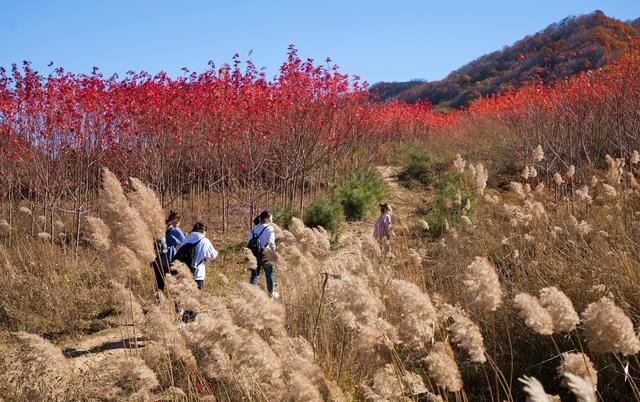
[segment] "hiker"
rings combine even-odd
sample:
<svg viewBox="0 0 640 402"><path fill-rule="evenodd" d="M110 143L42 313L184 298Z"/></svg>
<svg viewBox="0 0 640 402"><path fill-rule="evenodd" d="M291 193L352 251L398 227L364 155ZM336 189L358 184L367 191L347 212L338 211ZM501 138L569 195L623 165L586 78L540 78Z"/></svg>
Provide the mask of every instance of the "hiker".
<svg viewBox="0 0 640 402"><path fill-rule="evenodd" d="M268 248L272 251L276 252L275 235L274 228L268 225L272 223L272 214L266 210L254 219L254 226L248 235L248 243L247 247L252 251L257 261L257 267L251 270L250 284L257 285L260 271L264 269L266 280L267 290L271 298L275 300L279 298L279 294L275 289L275 267L264 259L264 249Z"/></svg>
<svg viewBox="0 0 640 402"><path fill-rule="evenodd" d="M390 250L390 240L393 233L391 228L392 220L391 213L392 215L392 209L390 204L386 203L379 204L381 213L375 224L373 234L374 238L380 243L383 253L388 253Z"/></svg>
<svg viewBox="0 0 640 402"><path fill-rule="evenodd" d="M160 239L156 239L155 244L156 258L151 264L154 270L157 288L158 290L163 291L165 288L165 275L170 272L170 264L175 257L176 251L176 247L181 245L184 240L185 236L179 227L180 223L180 215L171 210L165 222L167 226L165 238Z"/></svg>
<svg viewBox="0 0 640 402"><path fill-rule="evenodd" d="M198 289L202 290L206 274L205 264L207 260L211 261L215 260L218 254L211 243L206 237L207 226L202 222L199 221L194 224L192 231L186 237L180 248L176 254L175 259L186 263L192 271L195 282L197 283Z"/></svg>
<svg viewBox="0 0 640 402"><path fill-rule="evenodd" d="M155 239L154 244L154 248L156 253L156 257L153 262L150 263L155 275L157 289L160 291L164 291L165 287L165 276L169 271L169 259L167 254L168 250L166 242L164 238Z"/></svg>
<svg viewBox="0 0 640 402"><path fill-rule="evenodd" d="M167 224L166 233L167 255L169 263L173 261L175 257L177 248L182 245L185 239L185 235L180 228L181 218L180 214L172 210L171 210L166 220L166 226Z"/></svg>

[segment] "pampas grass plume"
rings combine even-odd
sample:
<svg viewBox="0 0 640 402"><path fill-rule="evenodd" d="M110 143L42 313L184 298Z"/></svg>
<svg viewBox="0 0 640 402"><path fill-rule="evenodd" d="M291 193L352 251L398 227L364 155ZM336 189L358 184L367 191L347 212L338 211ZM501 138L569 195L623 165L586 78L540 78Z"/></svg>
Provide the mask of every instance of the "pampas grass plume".
<svg viewBox="0 0 640 402"><path fill-rule="evenodd" d="M560 174L556 172L553 177L554 181L556 185L562 185L564 182L561 175Z"/></svg>
<svg viewBox="0 0 640 402"><path fill-rule="evenodd" d="M85 223L87 228L87 232L85 236L91 245L98 250L104 252L108 250L111 246L111 242L109 238L111 232L109 228L103 220L97 217L87 216L85 219Z"/></svg>
<svg viewBox="0 0 640 402"><path fill-rule="evenodd" d="M25 206L21 206L18 210L19 213L26 216L32 216L32 210Z"/></svg>
<svg viewBox="0 0 640 402"><path fill-rule="evenodd" d="M534 150L532 156L532 158L535 162L539 162L544 159L544 152L540 144Z"/></svg>
<svg viewBox="0 0 640 402"><path fill-rule="evenodd" d="M0 220L0 235L8 235L11 231L11 227L8 222L4 219Z"/></svg>
<svg viewBox="0 0 640 402"><path fill-rule="evenodd" d="M518 293L514 299L514 305L520 317L531 330L541 335L551 335L553 332L553 320L551 316L541 305L539 301L536 297L523 293Z"/></svg>
<svg viewBox="0 0 640 402"><path fill-rule="evenodd" d="M553 320L553 324L554 332L569 332L575 329L580 320L578 315L574 308L570 299L561 291L555 287L547 287L540 290L540 303L547 311Z"/></svg>
<svg viewBox="0 0 640 402"><path fill-rule="evenodd" d="M40 240L47 242L48 242L51 240L51 236L49 233L45 232L41 232L37 234L37 238Z"/></svg>
<svg viewBox="0 0 640 402"><path fill-rule="evenodd" d="M584 378L574 374L570 373L565 373L564 376L567 386L576 398L576 402L597 402L598 400L590 381Z"/></svg>
<svg viewBox="0 0 640 402"><path fill-rule="evenodd" d="M118 235L113 240L117 239L118 243L125 245L133 250L144 260L150 262L155 258L155 251L153 248L153 239L148 227L144 222L138 212L130 206L120 183L114 174L104 167L103 172L103 190L101 201L104 208L106 222L110 227L113 233Z"/></svg>
<svg viewBox="0 0 640 402"><path fill-rule="evenodd" d="M502 291L499 279L494 267L486 257L476 257L474 261L467 267L465 278L463 282L464 286L464 292L471 301L472 305L479 310L484 312L495 311L502 303Z"/></svg>
<svg viewBox="0 0 640 402"><path fill-rule="evenodd" d="M607 197L614 198L617 196L617 192L615 188L612 186L606 183L602 183L602 187L604 191L604 193Z"/></svg>
<svg viewBox="0 0 640 402"><path fill-rule="evenodd" d="M640 351L640 342L634 330L633 325L630 319L620 307L616 306L613 300L605 296L593 303L589 304L582 314L584 329L589 348L595 353L622 353L626 355L634 355Z"/></svg>
<svg viewBox="0 0 640 402"><path fill-rule="evenodd" d="M263 252L264 258L269 264L275 265L279 265L283 260L282 256L279 253L268 248L265 248Z"/></svg>
<svg viewBox="0 0 640 402"><path fill-rule="evenodd" d="M583 353L566 352L562 354L562 359L561 363L557 369L559 375L563 376L566 374L571 374L576 375L587 380L591 383L593 391L597 390L597 370L587 355Z"/></svg>
<svg viewBox="0 0 640 402"><path fill-rule="evenodd" d="M154 238L158 239L163 238L165 234L164 215L160 202L154 191L152 190L140 180L136 178L129 178L134 191L127 193L132 207L139 213L142 220L146 223Z"/></svg>
<svg viewBox="0 0 640 402"><path fill-rule="evenodd" d="M415 284L404 280L396 279L390 281L391 295L399 308L400 312L400 318L398 328L398 334L399 340L412 349L425 349L428 344L432 341L434 333L434 325L437 320L437 313L428 295L420 290Z"/></svg>
<svg viewBox="0 0 640 402"><path fill-rule="evenodd" d="M527 402L551 402L560 401L559 397L550 395L546 393L543 386L540 381L533 377L525 376L518 379L524 385L523 390L528 395Z"/></svg>
<svg viewBox="0 0 640 402"><path fill-rule="evenodd" d="M442 342L436 342L432 347L428 355L425 359L427 366L427 373L435 382L440 387L452 392L457 392L461 390L463 386L461 375L457 365L452 356L452 352L448 346Z"/></svg>
<svg viewBox="0 0 640 402"><path fill-rule="evenodd" d="M265 329L269 329L276 333L286 333L284 326L285 310L281 303L271 300L266 292L265 292L258 287L247 283L240 284L238 293L233 297L229 303L229 308L232 313L233 321L239 326L248 329L257 331Z"/></svg>
<svg viewBox="0 0 640 402"><path fill-rule="evenodd" d="M468 352L471 362L478 363L482 363L486 362L484 343L483 337L479 327L473 322L465 311L459 307L455 307L445 303L439 308L439 314L443 320L447 325L447 329L451 335L452 342Z"/></svg>
<svg viewBox="0 0 640 402"><path fill-rule="evenodd" d="M459 173L464 173L465 165L466 167L466 162L462 157L460 154L456 154L456 158L453 163L454 167L454 170L458 172Z"/></svg>
<svg viewBox="0 0 640 402"><path fill-rule="evenodd" d="M256 258L251 250L245 247L242 249L242 253L245 258L245 263L244 261L243 266L244 268L249 270L256 269L258 265Z"/></svg>

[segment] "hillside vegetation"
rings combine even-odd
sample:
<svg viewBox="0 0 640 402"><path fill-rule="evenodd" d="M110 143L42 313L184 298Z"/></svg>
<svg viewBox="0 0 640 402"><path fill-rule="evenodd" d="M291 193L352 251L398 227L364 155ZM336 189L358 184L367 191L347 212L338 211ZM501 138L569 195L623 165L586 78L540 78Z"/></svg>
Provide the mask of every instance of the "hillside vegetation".
<svg viewBox="0 0 640 402"><path fill-rule="evenodd" d="M373 85L370 91L384 100L395 99L409 102L430 101L434 106L457 108L467 106L471 100L482 96L501 93L509 88L517 87L525 83L541 80L546 83L563 79L583 71L599 68L624 54L640 35L640 26L638 20L627 23L608 17L599 11L591 14L577 17L569 17L515 43L501 50L482 56L450 74L443 80L430 82L384 82Z"/></svg>

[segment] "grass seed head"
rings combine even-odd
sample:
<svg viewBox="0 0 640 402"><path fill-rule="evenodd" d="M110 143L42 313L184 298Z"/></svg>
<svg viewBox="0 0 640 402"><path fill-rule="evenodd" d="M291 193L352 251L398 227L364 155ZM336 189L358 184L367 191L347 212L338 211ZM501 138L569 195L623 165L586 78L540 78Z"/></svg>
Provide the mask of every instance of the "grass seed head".
<svg viewBox="0 0 640 402"><path fill-rule="evenodd" d="M520 317L531 330L541 335L551 335L553 332L553 320L551 316L542 306L536 297L523 293L518 293L514 299L514 305Z"/></svg>
<svg viewBox="0 0 640 402"><path fill-rule="evenodd" d="M640 351L640 342L634 330L633 325L630 319L620 307L616 306L613 300L605 296L595 302L589 304L582 314L583 323L585 331L585 335L589 348L595 353L621 353L627 355L634 355Z"/></svg>

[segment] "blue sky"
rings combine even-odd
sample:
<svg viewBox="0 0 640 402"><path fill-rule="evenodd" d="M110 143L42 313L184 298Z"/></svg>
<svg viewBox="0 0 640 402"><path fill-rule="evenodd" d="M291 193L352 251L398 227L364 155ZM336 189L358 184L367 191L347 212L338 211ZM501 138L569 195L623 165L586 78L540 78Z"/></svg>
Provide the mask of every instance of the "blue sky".
<svg viewBox="0 0 640 402"><path fill-rule="evenodd" d="M346 1L281 1L127 0L2 0L0 34L4 41L0 54L0 67L28 60L42 73L49 72L48 62L74 72L89 72L94 65L106 74L143 70L155 73L163 70L174 76L184 67L198 71L206 68L208 59L219 65L230 61L235 52L244 57L253 49L252 59L257 65L266 67L271 77L285 59L288 45L295 44L302 56L322 60L329 57L347 73L360 75L370 83L381 81L402 81L416 78L432 80L444 77L451 71L484 54L496 50L567 16L584 14L600 9L610 16L623 20L640 18L640 0L540 0L534 1L500 0Z"/></svg>

